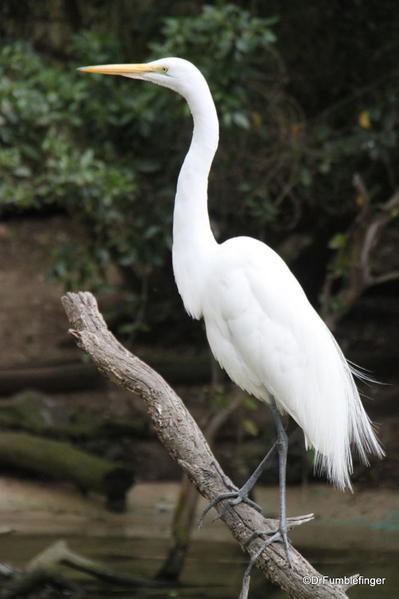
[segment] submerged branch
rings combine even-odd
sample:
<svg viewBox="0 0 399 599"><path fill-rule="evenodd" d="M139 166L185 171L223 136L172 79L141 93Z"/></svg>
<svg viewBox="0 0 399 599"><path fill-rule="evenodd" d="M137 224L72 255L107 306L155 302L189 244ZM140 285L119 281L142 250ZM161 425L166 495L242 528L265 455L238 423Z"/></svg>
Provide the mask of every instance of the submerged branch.
<svg viewBox="0 0 399 599"><path fill-rule="evenodd" d="M141 397L158 437L171 456L181 466L201 495L210 501L227 490L225 484L230 484L227 477L223 480L219 473L221 469L203 434L179 397L160 375L121 345L109 331L92 294L80 292L67 294L61 299L71 326L70 332L81 349L89 354L101 372L117 384ZM291 547L292 569L287 566L284 550L280 543L272 543L261 553L256 564L267 578L285 590L291 599L343 599L348 598L342 588L328 584L319 585L305 584L309 577L321 577L297 550ZM277 520L266 519L250 506L243 504L232 506L224 501L218 504L216 510L235 538L249 555L257 554L263 543L258 537L246 546L246 542L256 530L275 531L278 526ZM292 527L309 519L298 520L292 519L287 524Z"/></svg>
<svg viewBox="0 0 399 599"><path fill-rule="evenodd" d="M51 545L30 561L27 567L27 572L50 571L57 565L64 565L76 570L93 576L105 582L117 585L136 587L144 583L126 574L117 572L108 568L103 564L85 557L71 550L65 541L61 540Z"/></svg>

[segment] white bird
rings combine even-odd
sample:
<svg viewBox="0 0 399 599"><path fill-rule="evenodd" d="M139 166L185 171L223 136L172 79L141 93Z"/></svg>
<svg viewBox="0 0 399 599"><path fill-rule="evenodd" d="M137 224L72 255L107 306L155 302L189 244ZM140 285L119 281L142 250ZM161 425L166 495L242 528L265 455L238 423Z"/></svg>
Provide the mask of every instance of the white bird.
<svg viewBox="0 0 399 599"><path fill-rule="evenodd" d="M288 413L303 430L307 446L315 449L315 464L339 489L351 488L350 477L352 470L351 445L355 448L363 461L367 464L367 454L384 455L362 403L352 374L359 374L346 360L332 334L309 302L301 286L284 261L268 245L249 237L236 237L219 244L212 233L207 206L208 175L218 144L218 119L212 96L205 78L193 64L180 58L165 58L144 64L126 64L83 67L82 71L122 76L151 82L174 90L185 98L192 114L194 126L192 140L178 177L173 224L173 269L177 286L187 312L195 319L204 319L208 341L215 358L236 384L259 400L270 405L277 431L277 441L272 449L277 449L279 456L280 488L280 517L279 538L283 541L289 561L285 508L285 473L288 441L279 414ZM220 496L234 503L248 501L248 493L258 477L270 451L254 474L240 490Z"/></svg>

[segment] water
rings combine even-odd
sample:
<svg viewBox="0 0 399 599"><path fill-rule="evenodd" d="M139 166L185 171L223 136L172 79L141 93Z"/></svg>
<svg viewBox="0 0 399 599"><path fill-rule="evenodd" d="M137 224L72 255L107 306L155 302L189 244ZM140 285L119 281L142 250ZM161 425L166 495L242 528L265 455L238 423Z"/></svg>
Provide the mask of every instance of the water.
<svg viewBox="0 0 399 599"><path fill-rule="evenodd" d="M63 573L78 579L84 584L84 598L91 599L205 599L237 599L241 583L241 577L246 565L245 557L237 546L231 543L217 542L207 542L201 540L193 543L179 584L129 589L111 587L64 567L60 568ZM379 586L357 585L348 592L350 599L391 599L399 595L399 583L398 554L365 547L364 551L355 550L351 551L314 549L302 551L317 570L331 577L338 577L359 573L365 577L386 578L385 584ZM64 537L71 549L85 556L102 562L113 569L147 581L151 580L161 566L168 548L167 539L144 539L136 538L75 536ZM59 539L59 536L19 534L0 538L0 560L22 568L34 556ZM250 599L285 599L286 595L263 578L255 569L251 584Z"/></svg>

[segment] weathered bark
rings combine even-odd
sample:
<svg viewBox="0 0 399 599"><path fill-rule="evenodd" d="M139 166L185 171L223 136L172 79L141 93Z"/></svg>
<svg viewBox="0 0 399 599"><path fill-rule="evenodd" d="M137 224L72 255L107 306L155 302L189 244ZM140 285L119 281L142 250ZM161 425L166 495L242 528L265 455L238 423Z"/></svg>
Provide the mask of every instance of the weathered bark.
<svg viewBox="0 0 399 599"><path fill-rule="evenodd" d="M194 356L174 355L164 356L157 353L153 355L149 352L145 358L147 362L171 384L188 385L195 385L203 383L209 383L211 376L211 370L209 354L203 353Z"/></svg>
<svg viewBox="0 0 399 599"><path fill-rule="evenodd" d="M99 369L116 383L142 397L153 426L159 438L171 456L181 466L202 496L210 501L227 490L219 473L220 467L202 433L181 400L160 375L122 346L109 331L92 294L88 293L68 293L61 299L72 328L70 332L80 348L89 354ZM318 573L295 548L291 547L292 570L287 565L284 550L280 543L273 543L263 551L257 561L257 565L267 578L285 590L291 599L347 599L344 588L328 584L306 584L306 577L320 577ZM275 520L265 518L245 503L233 507L224 501L217 505L218 512L234 537L249 555L253 555L261 548L261 540L257 538L247 545L245 543L255 530L274 531L278 527Z"/></svg>
<svg viewBox="0 0 399 599"><path fill-rule="evenodd" d="M79 391L86 389L96 389L104 386L104 380L92 364L84 364L80 362L73 361L63 363L46 365L40 364L31 364L15 368L0 369L0 396L8 396L27 389L33 389L45 392L60 393ZM209 382L211 375L211 371L208 355L203 353L197 356L184 356L180 359L176 356L148 355L146 360L172 384L193 385Z"/></svg>
<svg viewBox="0 0 399 599"><path fill-rule="evenodd" d="M92 455L77 449L68 443L36 437L27 434L2 432L0 436L0 464L5 467L17 468L21 470L45 476L53 480L73 482L81 491L94 491L105 495L107 499L107 507L115 511L123 511L125 504L125 497L128 489L134 481L134 476L132 471L107 460Z"/></svg>

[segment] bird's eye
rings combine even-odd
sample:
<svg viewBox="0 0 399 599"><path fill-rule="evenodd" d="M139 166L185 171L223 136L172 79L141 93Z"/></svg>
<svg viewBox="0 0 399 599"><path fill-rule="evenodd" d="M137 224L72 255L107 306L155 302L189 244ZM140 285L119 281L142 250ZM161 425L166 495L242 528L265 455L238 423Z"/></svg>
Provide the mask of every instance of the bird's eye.
<svg viewBox="0 0 399 599"><path fill-rule="evenodd" d="M168 67L164 66L162 66L161 69L163 73L167 73L168 71Z"/></svg>

